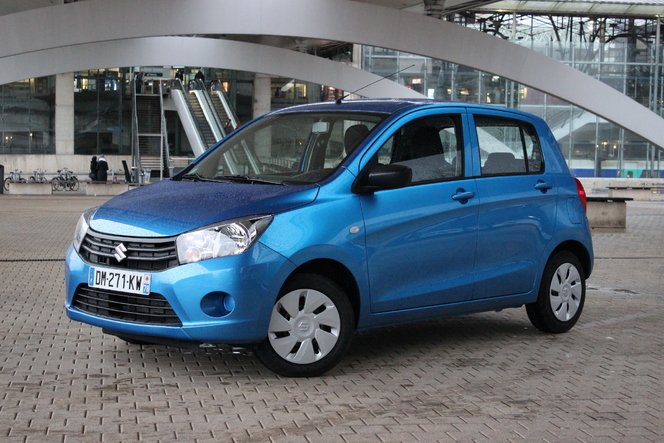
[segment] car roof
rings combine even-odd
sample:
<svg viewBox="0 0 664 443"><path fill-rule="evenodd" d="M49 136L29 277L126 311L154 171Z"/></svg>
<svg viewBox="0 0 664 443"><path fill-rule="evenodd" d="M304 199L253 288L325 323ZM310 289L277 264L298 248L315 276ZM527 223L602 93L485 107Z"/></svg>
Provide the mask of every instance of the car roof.
<svg viewBox="0 0 664 443"><path fill-rule="evenodd" d="M462 102L443 101L423 98L421 99L397 99L386 98L382 99L364 99L342 100L322 102L293 106L275 111L271 114L277 114L303 112L332 112L336 111L347 112L362 112L392 114L413 109L433 106L438 107L458 107L481 109L487 109L508 111L512 113L523 114L522 112L513 109L481 104L474 104Z"/></svg>

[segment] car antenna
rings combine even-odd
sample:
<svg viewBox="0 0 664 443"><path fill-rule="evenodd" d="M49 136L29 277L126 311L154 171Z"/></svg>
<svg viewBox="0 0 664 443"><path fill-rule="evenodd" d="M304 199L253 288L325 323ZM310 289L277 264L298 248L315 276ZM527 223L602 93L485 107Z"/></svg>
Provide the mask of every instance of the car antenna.
<svg viewBox="0 0 664 443"><path fill-rule="evenodd" d="M393 73L383 77L358 89L343 96L337 99L336 102L337 104L341 104L342 100L353 94L357 93L359 91L390 77L391 77L399 73L415 66L415 64L406 67Z"/></svg>

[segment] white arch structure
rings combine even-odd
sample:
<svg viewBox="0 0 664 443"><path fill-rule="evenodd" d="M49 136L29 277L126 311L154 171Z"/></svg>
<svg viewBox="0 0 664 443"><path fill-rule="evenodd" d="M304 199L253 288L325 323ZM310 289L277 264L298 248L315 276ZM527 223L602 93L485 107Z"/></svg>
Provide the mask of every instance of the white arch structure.
<svg viewBox="0 0 664 443"><path fill-rule="evenodd" d="M268 35L337 40L388 48L452 62L506 78L542 91L576 105L634 133L660 147L664 147L664 119L625 95L581 72L545 56L503 40L447 22L420 15L353 1L325 0L190 0L92 0L37 9L0 17L0 28L4 31L0 43L0 73L34 54L33 62L42 70L37 74L35 64L21 66L23 78L62 72L48 69L51 57L62 57L69 73L74 69L66 57L72 57L71 47L99 52L128 39L127 44L148 37L155 37L218 34ZM293 77L353 90L337 81L329 83L309 76L314 75L313 62L295 66L298 74ZM276 73L292 61L270 59L271 68L258 59L256 72ZM96 67L147 65L148 53L139 63L121 63L122 55L113 63L97 62ZM211 66L226 67L234 63L220 54ZM187 46L167 48L172 56L158 60L173 60ZM93 59L103 61L104 55L102 51ZM246 53L232 55L241 60ZM161 64L178 64L175 60Z"/></svg>
<svg viewBox="0 0 664 443"><path fill-rule="evenodd" d="M0 59L0 84L7 83L27 78L105 67L132 66L204 66L264 73L303 80L307 80L349 91L353 91L375 82L362 90L362 96L369 97L423 98L422 94L391 81L378 81L383 78L371 73L353 68L345 64L297 52L264 45L217 39L188 37L146 37L112 41L106 41L46 49L7 57Z"/></svg>

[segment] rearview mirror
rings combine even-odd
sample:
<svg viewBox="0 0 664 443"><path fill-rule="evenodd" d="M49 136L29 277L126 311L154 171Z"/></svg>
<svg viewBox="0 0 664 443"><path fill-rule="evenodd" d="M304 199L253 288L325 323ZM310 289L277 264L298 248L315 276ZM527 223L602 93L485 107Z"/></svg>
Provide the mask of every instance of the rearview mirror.
<svg viewBox="0 0 664 443"><path fill-rule="evenodd" d="M312 126L312 133L327 133L329 130L329 122L315 122Z"/></svg>
<svg viewBox="0 0 664 443"><path fill-rule="evenodd" d="M358 193L371 193L383 190L396 189L410 185L412 180L412 170L407 166L396 164L390 164L388 165L379 165L371 169L366 175L362 174L356 181L353 186L353 192Z"/></svg>

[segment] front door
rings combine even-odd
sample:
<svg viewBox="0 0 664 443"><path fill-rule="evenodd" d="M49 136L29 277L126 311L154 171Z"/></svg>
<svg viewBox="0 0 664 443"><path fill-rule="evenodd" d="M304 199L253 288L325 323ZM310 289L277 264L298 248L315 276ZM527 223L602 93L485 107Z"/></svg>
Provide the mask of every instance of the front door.
<svg viewBox="0 0 664 443"><path fill-rule="evenodd" d="M475 256L478 216L478 203L474 179L467 179L464 169L464 143L462 117L460 113L431 115L410 121L394 132L377 154L379 163L386 164L395 163L409 166L413 172L413 184L405 188L381 191L360 197L365 222L367 259L371 294L371 312L385 312L438 305L463 301L471 299L473 284L473 265Z"/></svg>

